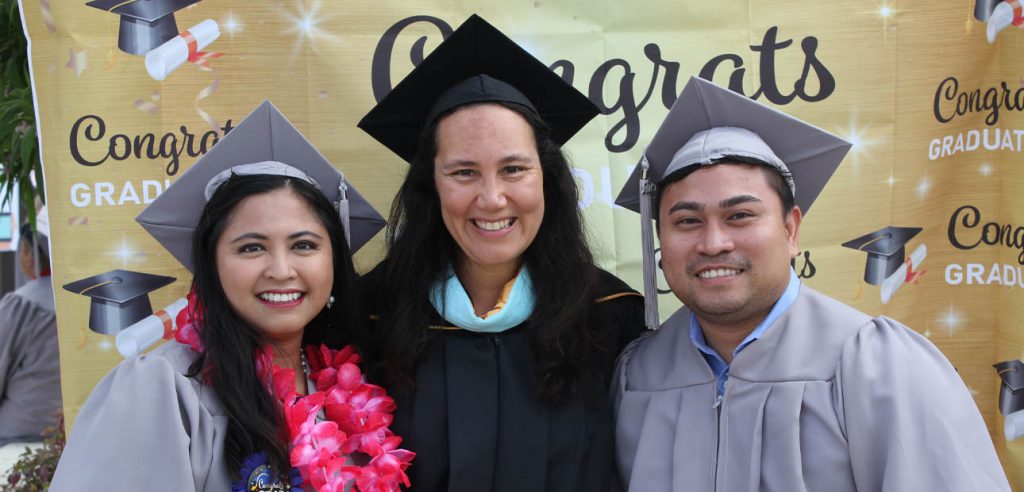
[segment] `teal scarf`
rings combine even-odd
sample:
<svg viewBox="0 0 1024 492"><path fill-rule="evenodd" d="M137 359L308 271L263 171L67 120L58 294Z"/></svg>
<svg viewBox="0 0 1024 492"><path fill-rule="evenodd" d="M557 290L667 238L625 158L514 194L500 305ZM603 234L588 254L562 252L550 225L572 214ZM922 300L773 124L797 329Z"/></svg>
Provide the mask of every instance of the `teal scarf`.
<svg viewBox="0 0 1024 492"><path fill-rule="evenodd" d="M471 331L485 333L499 333L519 325L531 315L535 305L535 294L528 270L523 266L514 283L506 303L499 312L482 319L476 315L471 301L463 286L450 266L446 274L432 286L429 296L431 303L444 319L461 328Z"/></svg>

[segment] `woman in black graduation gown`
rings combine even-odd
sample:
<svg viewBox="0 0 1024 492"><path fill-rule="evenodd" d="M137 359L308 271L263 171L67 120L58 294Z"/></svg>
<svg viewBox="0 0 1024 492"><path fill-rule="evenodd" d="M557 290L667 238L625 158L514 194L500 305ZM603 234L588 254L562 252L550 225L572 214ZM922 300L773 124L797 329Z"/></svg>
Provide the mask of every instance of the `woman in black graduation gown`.
<svg viewBox="0 0 1024 492"><path fill-rule="evenodd" d="M378 380L396 394L398 408L392 428L405 438L402 446L418 454L408 474L416 491L596 491L608 489L613 471L613 430L607 390L616 354L643 330L643 298L614 276L596 267L585 240L575 182L560 146L598 112L585 97L479 17L473 16L450 36L360 122L361 127L412 164L392 207L386 259L360 281L365 298L371 299L378 344L372 354Z"/></svg>

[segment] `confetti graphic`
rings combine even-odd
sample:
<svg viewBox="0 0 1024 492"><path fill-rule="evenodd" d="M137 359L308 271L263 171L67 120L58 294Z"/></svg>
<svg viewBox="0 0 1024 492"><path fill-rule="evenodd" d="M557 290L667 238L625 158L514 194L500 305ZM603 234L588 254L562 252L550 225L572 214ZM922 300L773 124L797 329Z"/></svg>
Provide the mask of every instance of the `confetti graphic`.
<svg viewBox="0 0 1024 492"><path fill-rule="evenodd" d="M57 27L55 21L53 14L51 9L49 0L41 0L40 4L43 22L47 29L50 33L56 32Z"/></svg>
<svg viewBox="0 0 1024 492"><path fill-rule="evenodd" d="M145 113L152 115L156 115L159 111L159 107L156 103L160 98L159 92L155 91L151 94L150 102L140 98L134 101L133 106L137 109Z"/></svg>
<svg viewBox="0 0 1024 492"><path fill-rule="evenodd" d="M217 91L219 84L219 79L215 79L211 84L200 91L195 99L194 107L201 119L209 124L219 137L223 136L222 129L215 119L207 112L200 107L199 102L208 97Z"/></svg>
<svg viewBox="0 0 1024 492"><path fill-rule="evenodd" d="M80 78L82 72L88 68L88 58L86 50L78 51L69 48L69 60L64 66L74 71L76 76Z"/></svg>
<svg viewBox="0 0 1024 492"><path fill-rule="evenodd" d="M158 107L155 103L141 99L137 99L133 104L135 108L145 113L152 115L156 115L158 112Z"/></svg>

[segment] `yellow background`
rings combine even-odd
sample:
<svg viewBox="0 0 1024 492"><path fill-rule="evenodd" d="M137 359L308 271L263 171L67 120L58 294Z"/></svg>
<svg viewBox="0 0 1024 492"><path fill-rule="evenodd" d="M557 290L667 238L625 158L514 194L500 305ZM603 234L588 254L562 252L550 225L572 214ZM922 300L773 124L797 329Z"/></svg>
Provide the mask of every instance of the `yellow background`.
<svg viewBox="0 0 1024 492"><path fill-rule="evenodd" d="M946 239L950 216L961 204L978 206L983 221L1024 226L1024 169L1019 151L975 151L929 160L930 140L986 127L983 113L970 113L941 125L931 113L937 86L945 77L956 76L962 91L989 88L1005 80L1012 90L1024 85L1017 48L1024 52L1024 32L1011 26L990 45L969 1L831 2L763 0L595 2L591 0L378 2L206 0L175 14L180 31L208 18L219 22L222 35L205 50L225 53L206 72L186 63L160 83L147 76L141 58L117 50L118 18L79 2L23 0L22 8L31 41L31 58L51 223L65 408L69 425L96 381L120 360L111 338L88 330L89 300L59 288L62 284L117 268L178 277L179 281L150 295L154 308L161 308L186 293L189 275L133 221L143 205L74 207L69 191L74 183L164 181L166 159L132 159L88 167L74 163L69 150L70 129L77 119L90 114L101 116L109 134L178 133L182 124L198 136L211 128L197 112L197 105L219 123L238 122L263 99L270 99L384 213L408 166L354 126L375 103L370 83L372 57L383 32L400 20L417 14L436 17L455 27L471 13L479 13L548 64L569 59L575 68L574 86L587 93L594 71L615 57L630 63L634 98L641 101L651 85L654 65L644 54L645 45L657 43L662 59L680 64L675 93L713 57L730 52L742 58L744 93L758 89L760 60L750 46L760 44L767 31L776 26L778 41L793 40L776 54L775 79L783 93L790 93L806 61L800 42L811 36L818 40L816 56L836 79L836 91L820 102L796 100L780 109L856 142L808 216L801 230L801 246L810 253L816 273L804 282L868 313L889 315L925 334L949 357L973 393L1015 487L1024 489L1024 440L1005 443L998 406L999 381L991 364L1024 356L1024 302L1018 289L996 285L948 285L943 274L948 264L1018 265L1020 250L997 245L959 251ZM638 216L610 204L667 110L661 99L663 70L640 114L640 140L626 152L609 152L602 141L623 116L622 110L598 117L566 146L576 167L591 177L595 200L584 210L598 262L640 289ZM904 286L887 306L880 303L879 288L862 282L865 254L839 244L888 225L925 228L907 247L908 254L923 242L929 248L919 283ZM408 53L421 35L429 52L442 40L436 28L420 21L401 32L392 54L391 81L398 81L413 67ZM380 236L357 254L357 266L364 272L383 256ZM602 95L608 103L620 98L625 71L615 68L605 80ZM1024 128L1024 114L1001 109L998 128ZM713 76L716 82L727 85L734 67L726 61ZM662 317L679 307L671 294L660 296ZM84 152L104 154L106 140L81 144ZM197 95L216 81L217 90L197 103ZM813 71L805 92L819 91ZM149 113L136 108L136 101L156 106ZM183 154L181 172L196 160Z"/></svg>

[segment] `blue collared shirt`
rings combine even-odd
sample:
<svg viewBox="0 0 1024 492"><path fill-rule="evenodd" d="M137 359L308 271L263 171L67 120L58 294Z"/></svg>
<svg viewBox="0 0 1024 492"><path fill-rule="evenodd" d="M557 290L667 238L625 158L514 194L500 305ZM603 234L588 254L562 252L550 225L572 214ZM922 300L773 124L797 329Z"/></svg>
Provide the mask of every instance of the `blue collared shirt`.
<svg viewBox="0 0 1024 492"><path fill-rule="evenodd" d="M733 353L733 358L747 346L764 335L769 328L794 302L799 292L800 282L795 272L791 269L790 279L786 289L764 320L736 347ZM717 389L719 400L724 393L725 387L729 372L729 366L725 361L713 348L708 345L704 336L697 317L691 311L690 324L690 339L702 354L712 370L717 382Z"/></svg>

